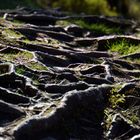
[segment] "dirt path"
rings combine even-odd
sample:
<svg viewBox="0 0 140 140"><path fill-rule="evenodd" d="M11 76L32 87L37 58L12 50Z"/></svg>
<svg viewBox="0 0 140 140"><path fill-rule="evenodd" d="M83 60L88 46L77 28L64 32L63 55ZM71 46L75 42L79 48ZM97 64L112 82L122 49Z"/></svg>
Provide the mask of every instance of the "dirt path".
<svg viewBox="0 0 140 140"><path fill-rule="evenodd" d="M139 137L140 131L140 108L140 54L140 28L138 23L133 21L120 18L99 16L75 15L70 16L59 11L47 10L35 10L24 8L11 11L1 11L0 15L4 17L0 19L0 95L0 139L8 140L12 139L19 140L68 140L73 139L78 140L125 139L129 139L133 137Z"/></svg>

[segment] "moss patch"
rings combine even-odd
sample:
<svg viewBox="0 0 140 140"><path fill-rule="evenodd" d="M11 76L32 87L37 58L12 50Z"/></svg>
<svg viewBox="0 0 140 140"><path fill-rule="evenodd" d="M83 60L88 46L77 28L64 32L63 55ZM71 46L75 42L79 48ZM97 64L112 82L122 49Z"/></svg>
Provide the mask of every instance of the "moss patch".
<svg viewBox="0 0 140 140"><path fill-rule="evenodd" d="M30 61L32 58L33 60L33 56L34 57L32 53L25 51L19 51L18 53L13 51L14 52L5 53L1 53L0 55L0 59L3 61L8 61L13 62L18 64L19 62L20 64Z"/></svg>
<svg viewBox="0 0 140 140"><path fill-rule="evenodd" d="M24 75L26 71L22 66L20 67L16 67L15 69L16 73L23 75Z"/></svg>
<svg viewBox="0 0 140 140"><path fill-rule="evenodd" d="M41 63L32 61L32 62L26 64L26 66L34 70L42 71L43 70L48 70L48 68L42 64Z"/></svg>
<svg viewBox="0 0 140 140"><path fill-rule="evenodd" d="M17 38L18 39L24 37L21 33L18 32L13 30L14 29L7 29L9 28L5 29L2 33L2 34L4 37L12 39L13 37L13 39Z"/></svg>
<svg viewBox="0 0 140 140"><path fill-rule="evenodd" d="M42 38L44 37L37 37L36 40L30 40L26 38L22 39L22 42L28 44L32 44L37 45L35 44L42 45L40 44L47 45L53 45L53 47L57 47L60 43L61 44L59 41L51 38L46 37Z"/></svg>

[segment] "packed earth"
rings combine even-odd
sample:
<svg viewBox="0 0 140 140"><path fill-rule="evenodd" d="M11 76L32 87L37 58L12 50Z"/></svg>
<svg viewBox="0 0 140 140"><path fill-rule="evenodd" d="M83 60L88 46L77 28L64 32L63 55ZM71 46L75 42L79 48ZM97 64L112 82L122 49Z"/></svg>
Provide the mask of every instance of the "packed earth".
<svg viewBox="0 0 140 140"><path fill-rule="evenodd" d="M77 15L59 11L59 9L48 10L23 8L13 10L1 10L0 13L0 98L0 140L109 140L133 140L140 139L140 25L138 22L120 17L111 17L91 15Z"/></svg>

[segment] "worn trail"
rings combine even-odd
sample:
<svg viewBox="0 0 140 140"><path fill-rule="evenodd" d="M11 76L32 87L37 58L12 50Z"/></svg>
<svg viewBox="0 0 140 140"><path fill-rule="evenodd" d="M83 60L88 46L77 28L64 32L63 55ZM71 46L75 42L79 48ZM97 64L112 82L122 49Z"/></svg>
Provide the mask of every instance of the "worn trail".
<svg viewBox="0 0 140 140"><path fill-rule="evenodd" d="M4 18L0 18L0 139L15 140L48 140L52 139L61 140L67 140L71 139L82 140L121 139L129 139L133 137L139 137L140 131L140 122L139 120L140 112L140 39L138 29L140 28L138 23L133 21L120 18L99 16L77 15L70 16L66 13L53 10L35 10L26 8L23 8L12 11L0 11L0 15ZM120 53L118 48L115 52L112 48L113 45L124 47L121 51L126 51ZM102 28L98 28L99 24Z"/></svg>

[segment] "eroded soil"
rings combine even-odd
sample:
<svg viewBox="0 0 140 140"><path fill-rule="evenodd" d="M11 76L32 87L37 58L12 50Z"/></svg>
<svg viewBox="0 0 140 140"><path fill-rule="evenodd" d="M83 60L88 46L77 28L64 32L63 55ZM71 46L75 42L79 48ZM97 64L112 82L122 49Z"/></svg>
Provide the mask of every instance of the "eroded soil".
<svg viewBox="0 0 140 140"><path fill-rule="evenodd" d="M139 23L121 18L99 16L75 15L70 16L59 11L51 10L35 10L23 8L12 11L1 11L0 13L3 18L0 19L0 96L0 139L31 140L68 140L72 139L77 140L128 139L135 137L139 137L140 131L140 81L140 32ZM121 43L128 48L129 51L123 48L121 53L111 50L111 45L119 46ZM98 25L105 25L108 29L102 27L98 28ZM81 21L89 25L80 25ZM91 28L92 24L97 25Z"/></svg>

